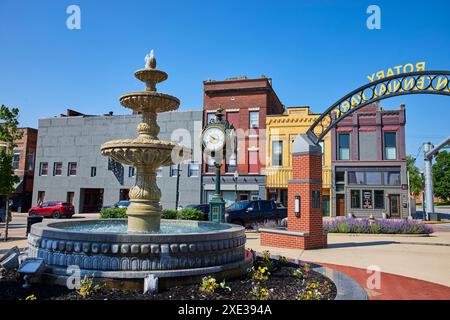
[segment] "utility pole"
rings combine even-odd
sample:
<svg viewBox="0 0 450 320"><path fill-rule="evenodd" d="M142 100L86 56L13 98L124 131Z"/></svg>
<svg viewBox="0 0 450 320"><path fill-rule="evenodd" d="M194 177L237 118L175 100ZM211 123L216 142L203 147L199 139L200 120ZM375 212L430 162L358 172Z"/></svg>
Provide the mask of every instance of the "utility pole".
<svg viewBox="0 0 450 320"><path fill-rule="evenodd" d="M433 186L432 179L432 157L427 157L428 152L432 151L433 146L430 142L426 142L423 146L424 154L424 167L425 189L425 197L426 205L424 209L427 222L430 219L429 214L434 212Z"/></svg>
<svg viewBox="0 0 450 320"><path fill-rule="evenodd" d="M434 156L443 148L447 146L450 142L450 137L448 137L440 143L435 147L430 143L432 142L427 142L423 144L424 157L424 167L425 189L425 209L424 210L426 214L426 220L430 220L430 213L434 213L434 196L433 189L432 166L432 161Z"/></svg>
<svg viewBox="0 0 450 320"><path fill-rule="evenodd" d="M177 172L176 189L176 197L175 206L175 210L178 210L179 202L179 189L180 171L180 163L178 163L177 166Z"/></svg>
<svg viewBox="0 0 450 320"><path fill-rule="evenodd" d="M410 174L408 170L407 172L408 188L408 220L412 220L411 204L410 191Z"/></svg>

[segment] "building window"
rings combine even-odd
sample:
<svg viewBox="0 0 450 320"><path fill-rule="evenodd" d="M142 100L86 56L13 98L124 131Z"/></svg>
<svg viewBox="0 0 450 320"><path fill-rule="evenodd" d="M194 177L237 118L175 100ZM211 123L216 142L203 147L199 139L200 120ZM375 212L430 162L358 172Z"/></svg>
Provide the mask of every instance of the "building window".
<svg viewBox="0 0 450 320"><path fill-rule="evenodd" d="M207 113L207 122L208 124L212 122L215 118L215 113L214 113L210 112L212 113Z"/></svg>
<svg viewBox="0 0 450 320"><path fill-rule="evenodd" d="M370 185L382 185L382 173L380 172L373 172L367 171L366 174L365 184Z"/></svg>
<svg viewBox="0 0 450 320"><path fill-rule="evenodd" d="M135 168L130 166L129 169L128 176L131 177L135 176Z"/></svg>
<svg viewBox="0 0 450 320"><path fill-rule="evenodd" d="M259 128L259 111L250 111L249 114L249 127L252 128Z"/></svg>
<svg viewBox="0 0 450 320"><path fill-rule="evenodd" d="M214 162L215 164L214 158L209 155L207 155L206 164L206 172L209 173L213 173L215 171L215 167Z"/></svg>
<svg viewBox="0 0 450 320"><path fill-rule="evenodd" d="M66 202L67 202L73 205L74 196L74 192L67 192Z"/></svg>
<svg viewBox="0 0 450 320"><path fill-rule="evenodd" d="M353 184L364 185L365 183L364 172L360 172L350 171L348 173L348 184Z"/></svg>
<svg viewBox="0 0 450 320"><path fill-rule="evenodd" d="M27 170L31 171L34 170L34 155L35 154L31 153L27 155Z"/></svg>
<svg viewBox="0 0 450 320"><path fill-rule="evenodd" d="M385 132L384 135L384 159L387 160L396 160L397 158L396 143L396 133L394 132Z"/></svg>
<svg viewBox="0 0 450 320"><path fill-rule="evenodd" d="M18 170L19 169L20 157L20 151L16 151L15 149L13 156L13 168L14 170Z"/></svg>
<svg viewBox="0 0 450 320"><path fill-rule="evenodd" d="M191 177L197 177L199 176L199 172L200 166L198 163L194 162L190 162L188 165L188 176Z"/></svg>
<svg viewBox="0 0 450 320"><path fill-rule="evenodd" d="M338 183L344 183L345 179L345 172L341 172L343 171L339 172L336 172L335 178L335 182Z"/></svg>
<svg viewBox="0 0 450 320"><path fill-rule="evenodd" d="M39 205L43 202L44 202L45 198L45 191L38 191L37 202L38 206Z"/></svg>
<svg viewBox="0 0 450 320"><path fill-rule="evenodd" d="M96 167L91 167L91 177L95 177L96 175Z"/></svg>
<svg viewBox="0 0 450 320"><path fill-rule="evenodd" d="M69 162L68 167L68 176L76 176L77 174L77 163L75 162Z"/></svg>
<svg viewBox="0 0 450 320"><path fill-rule="evenodd" d="M272 141L272 166L282 166L283 164L283 141Z"/></svg>
<svg viewBox="0 0 450 320"><path fill-rule="evenodd" d="M360 209L361 207L361 195L360 190L351 190L351 208L354 209Z"/></svg>
<svg viewBox="0 0 450 320"><path fill-rule="evenodd" d="M54 163L53 174L55 176L61 176L62 174L62 162L56 162Z"/></svg>
<svg viewBox="0 0 450 320"><path fill-rule="evenodd" d="M39 170L40 176L47 176L48 174L48 162L41 162L40 165L40 172Z"/></svg>
<svg viewBox="0 0 450 320"><path fill-rule="evenodd" d="M373 209L373 205L372 190L363 190L362 195L362 208L365 209Z"/></svg>
<svg viewBox="0 0 450 320"><path fill-rule="evenodd" d="M385 172L384 175L385 176L384 180L386 185L400 185L401 183L400 176L400 172Z"/></svg>
<svg viewBox="0 0 450 320"><path fill-rule="evenodd" d="M177 177L178 175L178 165L171 165L170 168L170 177Z"/></svg>
<svg viewBox="0 0 450 320"><path fill-rule="evenodd" d="M384 191L382 190L375 190L374 193L374 205L375 209L384 209Z"/></svg>
<svg viewBox="0 0 450 320"><path fill-rule="evenodd" d="M129 189L120 189L119 194L119 201L128 201L129 199Z"/></svg>
<svg viewBox="0 0 450 320"><path fill-rule="evenodd" d="M325 148L324 141L320 141L319 144L321 146L322 156L322 166L325 166L326 165L325 160Z"/></svg>
<svg viewBox="0 0 450 320"><path fill-rule="evenodd" d="M312 208L320 208L320 191L314 190L316 191L312 191Z"/></svg>
<svg viewBox="0 0 450 320"><path fill-rule="evenodd" d="M237 169L237 154L235 150L230 156L226 164L226 172L228 173L235 172Z"/></svg>
<svg viewBox="0 0 450 320"><path fill-rule="evenodd" d="M162 168L160 167L156 169L156 177L162 177Z"/></svg>
<svg viewBox="0 0 450 320"><path fill-rule="evenodd" d="M248 172L258 174L259 172L259 151L255 150L251 150L253 151L248 151L249 165L249 167Z"/></svg>
<svg viewBox="0 0 450 320"><path fill-rule="evenodd" d="M350 137L348 133L340 133L338 137L338 159L341 160L349 160L350 158Z"/></svg>

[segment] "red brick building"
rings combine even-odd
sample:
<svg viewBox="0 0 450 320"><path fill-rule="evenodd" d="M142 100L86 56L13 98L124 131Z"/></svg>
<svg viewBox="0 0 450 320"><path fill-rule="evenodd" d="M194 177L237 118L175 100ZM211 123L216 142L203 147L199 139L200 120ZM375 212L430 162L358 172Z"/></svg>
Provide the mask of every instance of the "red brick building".
<svg viewBox="0 0 450 320"><path fill-rule="evenodd" d="M264 199L266 178L264 172L266 155L265 154L265 127L267 115L283 114L284 106L273 89L271 79L263 77L255 79L250 79L243 77L226 79L222 81L204 81L204 101L203 105L205 126L214 117L215 113L220 107L224 109L224 119L228 120L236 129L237 143L237 151L227 159L222 167L222 190L225 201L229 204L237 200ZM214 189L213 163L207 159L203 162L202 201L207 203ZM239 176L236 181L234 174L237 170Z"/></svg>
<svg viewBox="0 0 450 320"><path fill-rule="evenodd" d="M20 178L20 182L15 187L15 192L10 197L13 203L11 207L12 211L26 212L30 207L32 198L34 171L34 162L36 153L37 137L37 131L35 128L18 128L19 131L23 132L22 139L15 141L16 146L14 150L13 166L16 174ZM0 207L4 207L4 201L1 201Z"/></svg>

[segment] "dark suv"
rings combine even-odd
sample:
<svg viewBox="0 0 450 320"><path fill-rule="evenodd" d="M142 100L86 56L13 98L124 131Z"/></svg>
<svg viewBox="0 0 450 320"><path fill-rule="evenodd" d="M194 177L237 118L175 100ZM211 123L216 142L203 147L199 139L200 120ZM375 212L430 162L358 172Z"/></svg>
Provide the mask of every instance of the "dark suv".
<svg viewBox="0 0 450 320"><path fill-rule="evenodd" d="M228 207L225 211L226 212L225 217L226 222L231 223L238 224L246 227L251 225L255 223L263 222L269 220L280 220L287 217L287 208L279 207L275 201L271 200L254 200L252 201L240 201L235 203Z"/></svg>

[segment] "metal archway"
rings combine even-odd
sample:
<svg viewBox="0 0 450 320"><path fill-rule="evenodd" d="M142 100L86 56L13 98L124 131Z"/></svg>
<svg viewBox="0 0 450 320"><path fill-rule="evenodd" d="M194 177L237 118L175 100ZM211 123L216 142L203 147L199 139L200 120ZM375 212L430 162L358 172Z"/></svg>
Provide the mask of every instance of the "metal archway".
<svg viewBox="0 0 450 320"><path fill-rule="evenodd" d="M383 78L365 85L351 92L330 106L312 125L307 132L308 137L317 145L324 137L337 123L357 110L371 103L385 99L397 96L413 94L431 94L450 95L450 71L416 71L418 72L405 73Z"/></svg>

